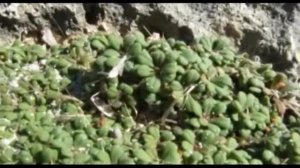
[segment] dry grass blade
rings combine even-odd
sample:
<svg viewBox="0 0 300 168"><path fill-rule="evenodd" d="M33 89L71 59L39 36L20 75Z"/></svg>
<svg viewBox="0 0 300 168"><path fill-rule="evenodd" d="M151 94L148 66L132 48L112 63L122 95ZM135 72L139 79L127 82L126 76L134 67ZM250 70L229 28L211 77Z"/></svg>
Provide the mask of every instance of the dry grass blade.
<svg viewBox="0 0 300 168"><path fill-rule="evenodd" d="M127 56L125 56L127 55L123 56L116 66L114 66L110 72L108 74L108 78L114 78L120 75L120 77L123 73L125 62L127 60Z"/></svg>
<svg viewBox="0 0 300 168"><path fill-rule="evenodd" d="M148 40L153 41L155 41L160 39L160 34L156 32L151 33L144 25L143 28L148 34L150 36L146 39Z"/></svg>
<svg viewBox="0 0 300 168"><path fill-rule="evenodd" d="M97 96L101 93L99 92L95 93L97 94L92 95L90 99L97 109L103 114L108 117L112 117L113 115L113 111L109 105L108 105L98 97Z"/></svg>
<svg viewBox="0 0 300 168"><path fill-rule="evenodd" d="M174 100L163 114L162 118L161 119L161 123L164 124L166 123L164 122L166 122L169 115L171 114L172 110L174 110L174 107L176 104L177 103L176 100ZM186 99L186 97L187 95L194 90L197 85L195 84L193 85L192 85L188 87L184 90L184 103ZM170 121L169 119L168 121Z"/></svg>
<svg viewBox="0 0 300 168"><path fill-rule="evenodd" d="M64 101L72 101L77 103L81 106L84 105L84 102L83 102L77 98L73 96L69 96L71 95L69 91L66 89L66 92L70 95L63 95L62 98Z"/></svg>
<svg viewBox="0 0 300 168"><path fill-rule="evenodd" d="M294 114L298 116L296 117L300 117L300 115L298 111L299 111L300 105L294 96L293 98L291 98L287 100L283 100L283 102L287 107L291 109Z"/></svg>
<svg viewBox="0 0 300 168"><path fill-rule="evenodd" d="M143 28L147 33L150 37L152 35L150 31L144 26L143 27Z"/></svg>
<svg viewBox="0 0 300 168"><path fill-rule="evenodd" d="M164 111L163 115L161 119L161 123L164 125L168 117L174 108L174 107L176 103L176 101L173 101L169 106L165 112Z"/></svg>
<svg viewBox="0 0 300 168"><path fill-rule="evenodd" d="M185 89L185 95L189 94L190 92L194 90L197 85L195 84L193 85L192 85Z"/></svg>
<svg viewBox="0 0 300 168"><path fill-rule="evenodd" d="M281 116L282 117L283 117L287 109L286 105L281 101L279 100L281 99L275 98L274 99L275 105L277 109Z"/></svg>

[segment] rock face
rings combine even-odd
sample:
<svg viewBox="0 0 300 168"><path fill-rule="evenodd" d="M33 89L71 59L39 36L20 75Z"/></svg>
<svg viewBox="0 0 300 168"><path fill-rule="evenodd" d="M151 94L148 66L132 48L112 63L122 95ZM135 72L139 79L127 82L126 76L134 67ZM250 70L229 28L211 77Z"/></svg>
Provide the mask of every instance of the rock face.
<svg viewBox="0 0 300 168"><path fill-rule="evenodd" d="M245 51L252 55L258 55L262 61L273 63L275 68L279 70L286 70L297 65L300 61L298 51L300 51L299 43L300 35L300 15L299 4L288 3L260 4L249 3L221 4L212 4L208 3L198 4L187 3L183 4L179 3L172 4L168 3L157 3L141 4L137 3L127 4L106 3L85 4L75 3L55 4L57 3L46 4L38 3L34 4L2 3L0 6L0 31L1 43L10 41L21 35L37 35L43 27L48 27L61 36L66 36L76 32L87 31L92 28L118 29L122 34L131 29L138 29L146 33L157 32L161 33L166 37L176 37L190 43L195 38L205 35L228 35L240 47L241 51Z"/></svg>

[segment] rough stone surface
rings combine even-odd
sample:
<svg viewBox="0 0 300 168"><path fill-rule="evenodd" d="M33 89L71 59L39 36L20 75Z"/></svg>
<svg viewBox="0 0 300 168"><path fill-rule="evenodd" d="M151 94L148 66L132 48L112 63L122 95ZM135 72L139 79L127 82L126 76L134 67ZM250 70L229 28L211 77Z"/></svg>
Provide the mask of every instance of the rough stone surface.
<svg viewBox="0 0 300 168"><path fill-rule="evenodd" d="M241 51L245 51L254 56L258 55L262 61L273 63L275 68L279 70L286 70L297 65L300 60L297 56L300 50L299 44L300 40L300 13L299 4L287 3L270 3L266 4L262 3L258 4L252 3L216 4L208 3L202 4L194 3L150 3L146 4L132 3L121 3L123 4L111 3L107 4L103 3L86 4L76 3L57 3L46 4L38 3L34 4L2 3L0 6L0 33L1 43L10 42L15 38L26 35L39 35L40 30L44 27L50 27L57 36L67 36L77 32L82 32L94 26L99 29L104 28L108 25L109 29L116 29L123 33L133 29L138 29L142 31L146 34L150 32L159 32L166 37L175 37L190 42L196 38L206 35L212 36L225 35L231 38L239 46Z"/></svg>

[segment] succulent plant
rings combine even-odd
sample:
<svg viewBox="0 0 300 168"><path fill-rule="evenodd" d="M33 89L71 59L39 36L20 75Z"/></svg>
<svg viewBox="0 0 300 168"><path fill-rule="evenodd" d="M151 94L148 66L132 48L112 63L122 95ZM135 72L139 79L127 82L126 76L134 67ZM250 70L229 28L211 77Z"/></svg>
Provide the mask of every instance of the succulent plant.
<svg viewBox="0 0 300 168"><path fill-rule="evenodd" d="M173 38L147 39L140 31L133 31L123 37L115 33L101 32L70 40L68 45L62 45L46 48L38 44L29 45L17 40L11 45L0 47L0 149L0 163L32 164L36 163L51 164L168 164L300 164L299 139L299 128L300 124L298 98L294 91L299 88L298 84L289 82L286 75L275 71L271 65L254 62L244 54L240 54L226 37L212 38L203 36L190 45Z"/></svg>

